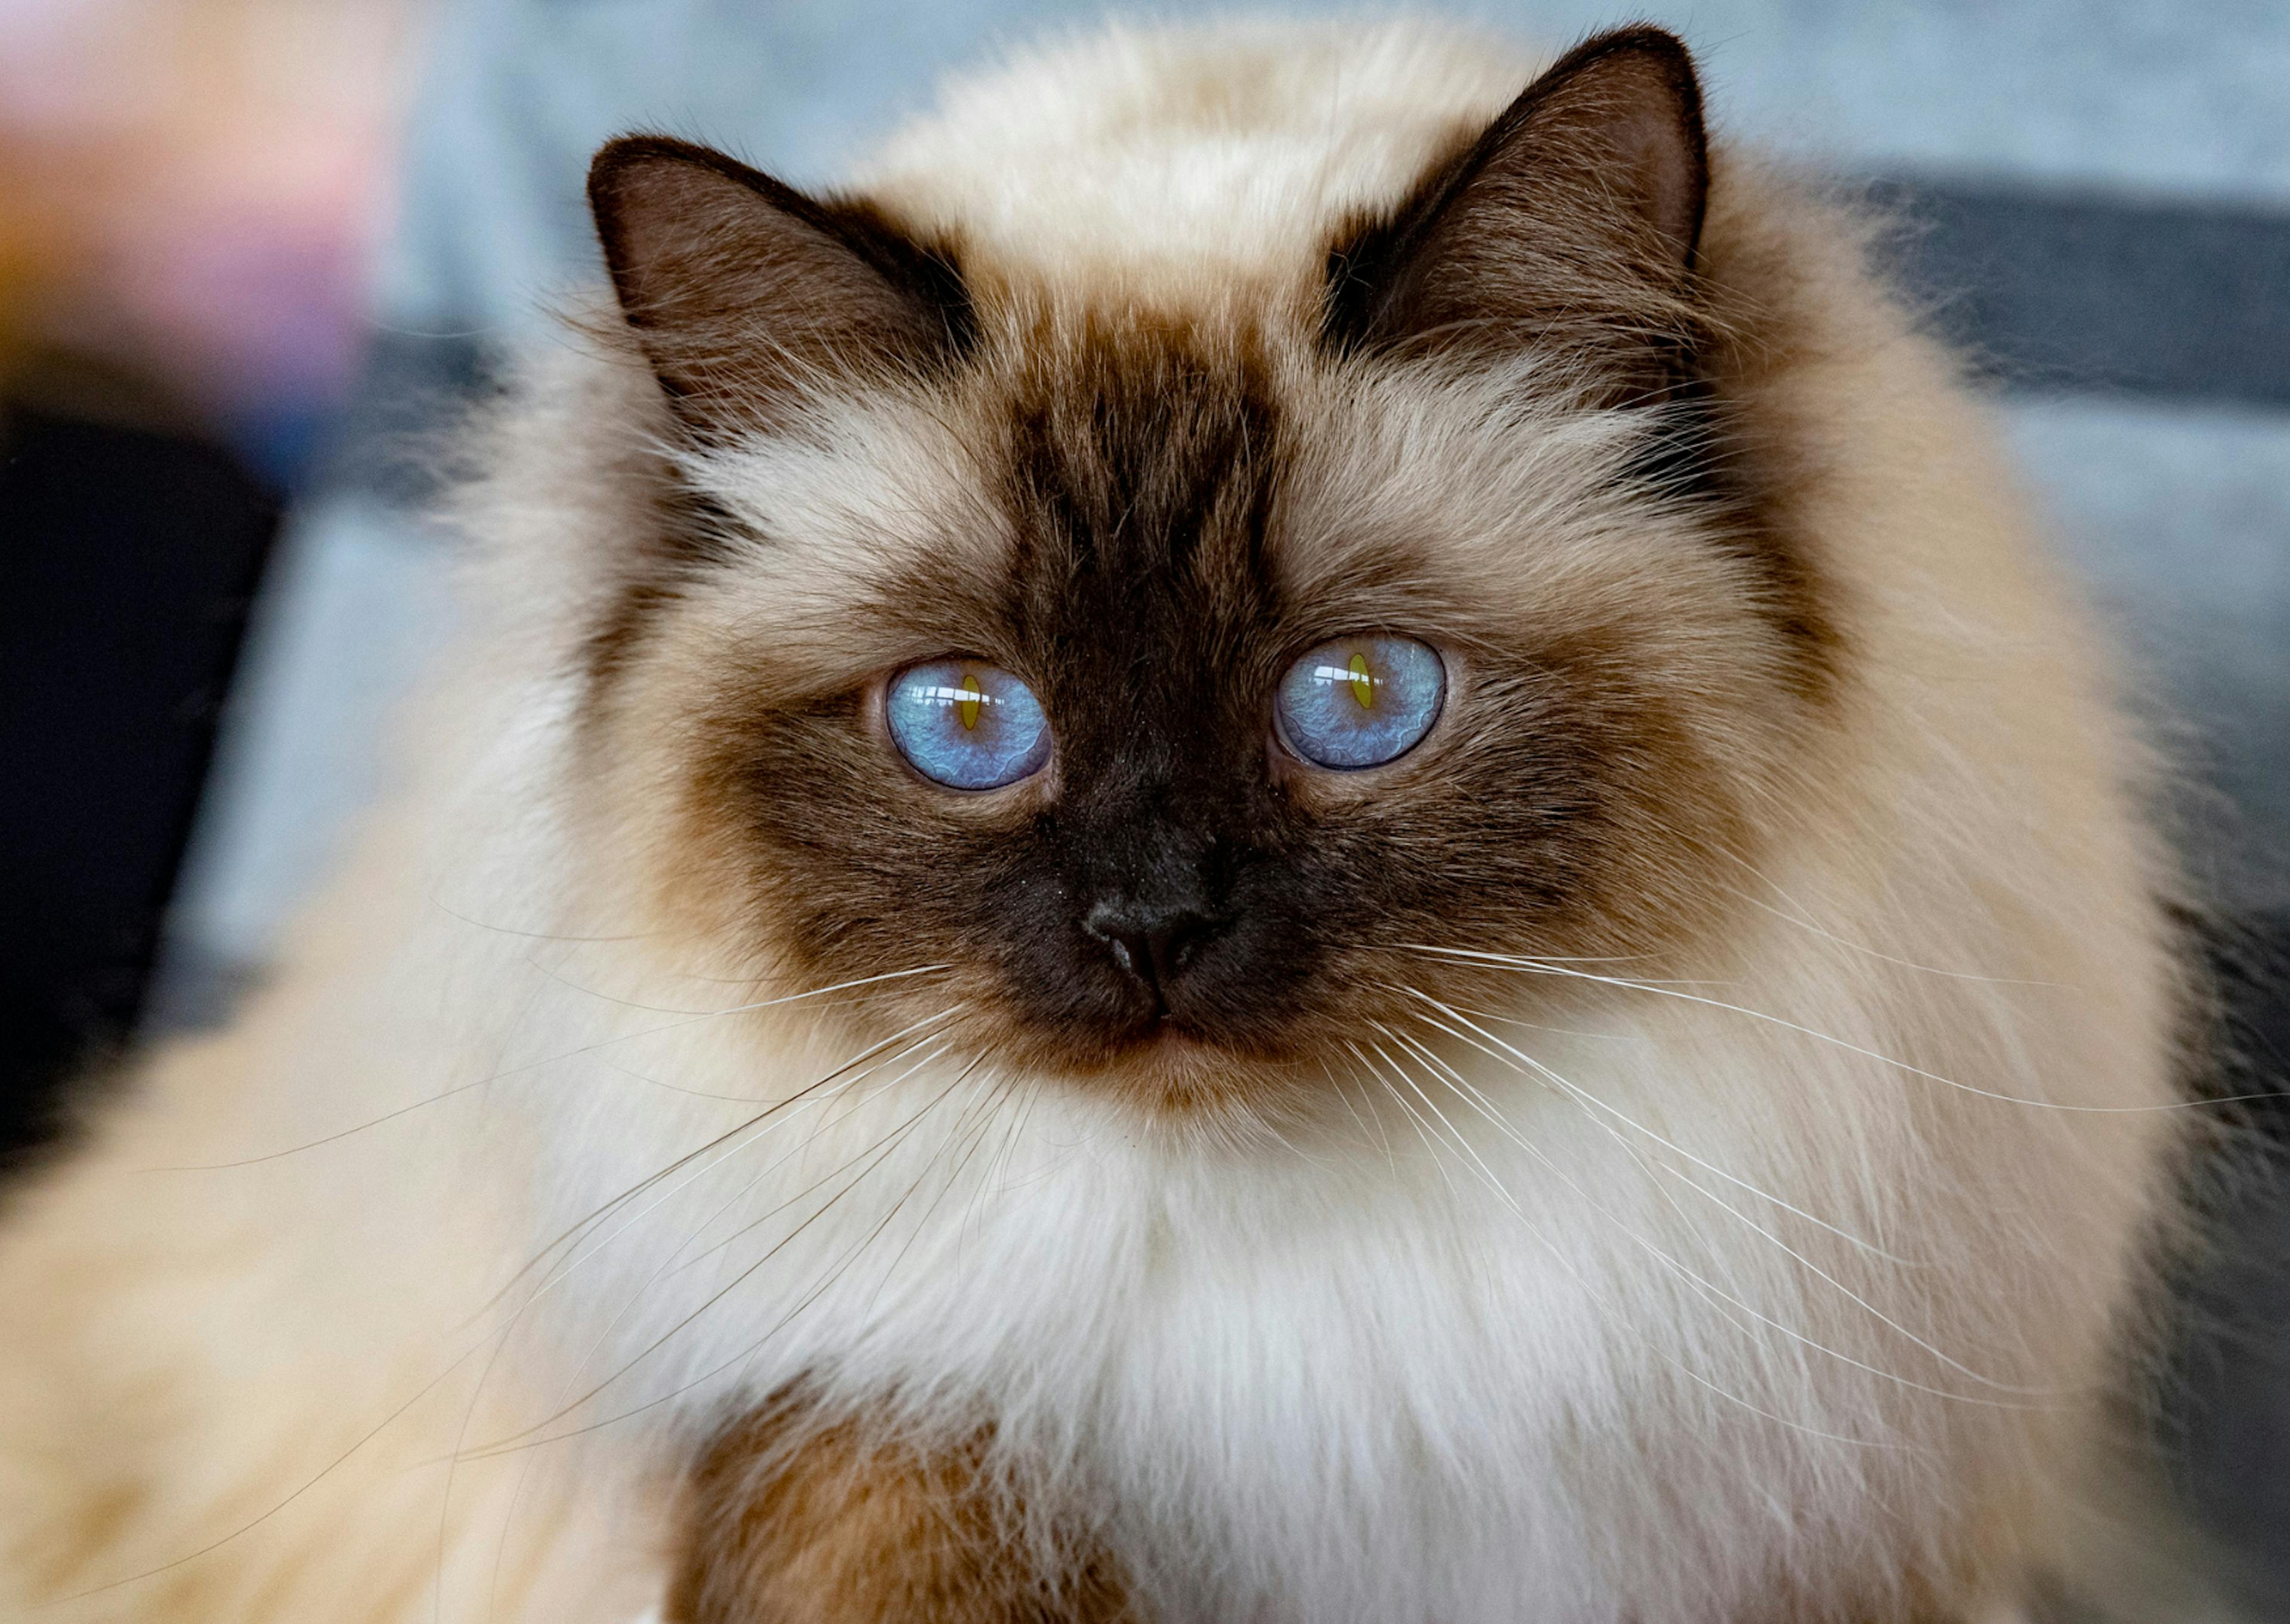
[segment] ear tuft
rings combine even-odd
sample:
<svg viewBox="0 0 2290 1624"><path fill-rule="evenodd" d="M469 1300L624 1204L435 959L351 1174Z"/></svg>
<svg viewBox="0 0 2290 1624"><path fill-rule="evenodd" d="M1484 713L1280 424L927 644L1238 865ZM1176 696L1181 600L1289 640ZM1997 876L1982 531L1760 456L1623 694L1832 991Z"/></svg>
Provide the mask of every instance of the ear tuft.
<svg viewBox="0 0 2290 1624"><path fill-rule="evenodd" d="M705 439L784 426L818 392L873 378L925 370L957 357L969 343L972 313L959 275L948 256L920 245L865 204L816 201L715 150L666 138L637 135L610 141L592 161L588 188L592 214L621 308L681 417Z"/></svg>
<svg viewBox="0 0 2290 1624"><path fill-rule="evenodd" d="M1636 27L1596 36L1569 52L1533 84L1464 152L1430 174L1391 219L1365 229L1332 250L1325 336L1341 348L1461 344L1502 351L1537 342L1581 351L1632 372L1644 371L1647 343L1685 326L1709 179L1699 84L1690 53L1670 33Z"/></svg>

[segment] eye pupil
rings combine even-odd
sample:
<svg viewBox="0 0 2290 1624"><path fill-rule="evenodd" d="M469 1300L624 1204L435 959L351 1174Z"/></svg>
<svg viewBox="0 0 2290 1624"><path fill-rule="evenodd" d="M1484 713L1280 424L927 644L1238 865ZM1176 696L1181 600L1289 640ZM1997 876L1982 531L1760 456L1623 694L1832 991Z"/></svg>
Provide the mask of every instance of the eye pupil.
<svg viewBox="0 0 2290 1624"><path fill-rule="evenodd" d="M974 674L965 672L959 687L965 696L957 700L957 716L965 732L974 732L978 724L982 692Z"/></svg>
<svg viewBox="0 0 2290 1624"><path fill-rule="evenodd" d="M1409 752L1429 733L1441 714L1445 691L1445 668L1438 653L1420 640L1385 633L1340 639L1309 651L1292 666L1277 691L1276 722L1279 739L1302 760L1330 770L1350 771L1381 765Z"/></svg>

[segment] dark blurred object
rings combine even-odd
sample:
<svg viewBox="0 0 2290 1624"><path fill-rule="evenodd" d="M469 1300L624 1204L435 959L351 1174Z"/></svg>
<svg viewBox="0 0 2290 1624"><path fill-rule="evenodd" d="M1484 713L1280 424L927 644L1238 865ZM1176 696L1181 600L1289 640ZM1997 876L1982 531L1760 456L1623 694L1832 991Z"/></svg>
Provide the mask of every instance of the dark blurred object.
<svg viewBox="0 0 2290 1624"><path fill-rule="evenodd" d="M369 274L392 202L389 178L420 0L0 0L0 538L8 572L0 607L0 1156L42 1136L52 1083L132 1031L207 766L247 610L277 523L277 500L262 482L308 478L357 367Z"/></svg>
<svg viewBox="0 0 2290 1624"><path fill-rule="evenodd" d="M18 399L0 404L0 1156L13 1155L44 1132L56 1083L131 1032L157 944L160 921L188 836L252 597L277 526L277 499L228 453L184 433Z"/></svg>
<svg viewBox="0 0 2290 1624"><path fill-rule="evenodd" d="M2230 1153L2197 1170L2210 1251L2205 1264L2182 1284L2173 1380L2166 1391L2166 1435L2178 1462L2183 1492L2206 1528L2248 1565L2240 1577L2252 1619L2290 1621L2290 1346L2282 1333L2290 1322L2290 915L2220 924L2213 932L2210 962L2219 998L2216 1067L2201 1085L2211 1098L2234 1102L2222 1109L2236 1136Z"/></svg>

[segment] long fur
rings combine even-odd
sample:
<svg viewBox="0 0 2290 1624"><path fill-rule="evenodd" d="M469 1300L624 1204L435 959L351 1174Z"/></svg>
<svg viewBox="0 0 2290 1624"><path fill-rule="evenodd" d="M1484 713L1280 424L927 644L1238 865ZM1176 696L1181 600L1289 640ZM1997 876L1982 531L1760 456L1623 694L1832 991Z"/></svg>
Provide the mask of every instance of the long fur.
<svg viewBox="0 0 2290 1624"><path fill-rule="evenodd" d="M987 512L965 409L908 380L833 401L834 421L744 451L685 446L633 342L616 336L540 367L497 423L466 505L484 624L407 733L410 781L231 1032L151 1055L82 1153L12 1195L0 1257L0 1617L55 1620L627 1620L659 1597L685 1464L725 1418L795 1387L902 1440L979 1439L1025 1540L1087 1530L1155 1618L1667 1623L1970 1614L2014 1595L2124 1356L2174 1144L2173 879L2139 812L2149 767L2070 597L2038 556L1989 418L1866 271L1852 220L1731 148L1715 152L1702 253L1734 436L1808 560L1835 637L1830 691L1744 720L1728 695L1734 624L1709 607L1746 564L1677 565L1659 529L1594 509L1627 444L1502 376L1423 363L1355 377L1301 358L1317 291L1330 234L1382 208L1504 108L1538 65L1484 39L1412 25L1110 33L961 84L861 175L861 196L918 237L960 241L964 276L1053 347L1125 317L1259 335L1330 510L1493 537L1546 513L1551 549L1480 557L1489 616L1547 600L1655 640L1677 714L1706 716L1749 833L1677 880L1725 924L1670 961L1478 963L1468 1008L1436 943L1385 956L1398 1015L1318 1076L1325 1109L1174 1124L948 1037L982 994L933 960L882 964L906 1030L870 1025L787 956L758 961L698 808L666 818L706 709L759 627L781 661L866 661L837 636L859 578L943 542L917 516ZM672 610L601 721L583 653L672 487L695 483L757 530L809 540ZM1313 569L1351 569L1335 523ZM1532 454L1485 452L1496 420Z"/></svg>

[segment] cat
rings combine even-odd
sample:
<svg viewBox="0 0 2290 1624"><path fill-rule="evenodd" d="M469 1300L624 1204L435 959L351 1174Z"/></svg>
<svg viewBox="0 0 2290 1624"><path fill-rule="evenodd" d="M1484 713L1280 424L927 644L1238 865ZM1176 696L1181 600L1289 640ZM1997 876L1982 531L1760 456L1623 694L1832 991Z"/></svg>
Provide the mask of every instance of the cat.
<svg viewBox="0 0 2290 1624"><path fill-rule="evenodd" d="M2110 659L2037 547L1987 413L1868 264L1868 226L1809 184L1706 134L1696 68L1675 36L1634 26L1540 61L1477 35L1413 22L1110 30L959 83L835 196L805 196L712 149L639 134L602 149L589 189L613 289L459 445L477 625L407 735L412 780L230 1030L152 1054L74 1154L14 1194L0 1247L0 1614L44 1620L1073 1620L1962 1624L2009 1614L2058 1541L2139 1344L2186 1127L2173 1084L2191 985L2169 907L2181 884L2146 812L2158 772L2115 702Z"/></svg>

